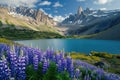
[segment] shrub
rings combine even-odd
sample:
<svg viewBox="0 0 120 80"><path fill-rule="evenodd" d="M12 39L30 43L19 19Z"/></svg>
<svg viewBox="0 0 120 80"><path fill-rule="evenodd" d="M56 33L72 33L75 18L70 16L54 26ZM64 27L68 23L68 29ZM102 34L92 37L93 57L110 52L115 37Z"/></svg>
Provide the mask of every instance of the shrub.
<svg viewBox="0 0 120 80"><path fill-rule="evenodd" d="M16 26L12 23L8 22L8 20L6 20L6 24L11 27L15 27Z"/></svg>
<svg viewBox="0 0 120 80"><path fill-rule="evenodd" d="M74 59L79 59L83 60L94 61L92 60L96 61L100 61L100 58L96 56L89 56L84 54L76 53L77 54L71 53L71 57Z"/></svg>
<svg viewBox="0 0 120 80"><path fill-rule="evenodd" d="M0 27L3 25L1 20L0 23Z"/></svg>
<svg viewBox="0 0 120 80"><path fill-rule="evenodd" d="M106 58L113 58L113 55L111 54L109 54L105 52L96 52L92 51L89 53L93 56L96 56Z"/></svg>

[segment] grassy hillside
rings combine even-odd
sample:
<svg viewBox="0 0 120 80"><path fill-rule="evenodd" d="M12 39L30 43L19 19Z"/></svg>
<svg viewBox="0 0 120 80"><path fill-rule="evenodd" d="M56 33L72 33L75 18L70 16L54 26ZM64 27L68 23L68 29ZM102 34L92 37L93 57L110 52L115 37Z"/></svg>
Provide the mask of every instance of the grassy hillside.
<svg viewBox="0 0 120 80"><path fill-rule="evenodd" d="M3 38L9 39L12 40L18 40L29 39L33 39L46 38L63 38L63 36L62 36L57 33L50 32L36 31L23 29L18 30L20 29L10 28L2 28L4 29L0 29L0 37Z"/></svg>
<svg viewBox="0 0 120 80"><path fill-rule="evenodd" d="M12 40L28 39L32 39L45 38L59 38L64 37L60 35L54 27L46 25L40 22L39 23L35 22L32 18L24 16L24 17L20 15L16 16L17 15L11 15L6 8L0 8L0 38L4 38Z"/></svg>
<svg viewBox="0 0 120 80"><path fill-rule="evenodd" d="M110 28L106 30L95 34L86 35L78 36L80 35L67 36L67 38L79 38L92 39L97 39L110 40L120 40L120 34L119 36L120 32L120 24L116 24L118 25L113 26Z"/></svg>
<svg viewBox="0 0 120 80"><path fill-rule="evenodd" d="M114 26L109 29L98 34L92 37L94 39L105 39L110 40L108 39L116 40L120 40L120 34L119 36L120 32L120 24L119 24L115 26Z"/></svg>

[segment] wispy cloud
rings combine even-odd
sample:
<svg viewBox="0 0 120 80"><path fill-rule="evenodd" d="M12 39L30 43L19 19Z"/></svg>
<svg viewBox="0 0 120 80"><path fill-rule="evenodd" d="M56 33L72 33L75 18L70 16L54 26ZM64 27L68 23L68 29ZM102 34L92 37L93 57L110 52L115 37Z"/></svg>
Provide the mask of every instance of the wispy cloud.
<svg viewBox="0 0 120 80"><path fill-rule="evenodd" d="M77 0L75 1L82 2L87 1L85 0Z"/></svg>
<svg viewBox="0 0 120 80"><path fill-rule="evenodd" d="M35 3L39 0L0 0L0 4L7 4L9 6L18 6L22 5L22 6L35 7Z"/></svg>
<svg viewBox="0 0 120 80"><path fill-rule="evenodd" d="M54 16L53 19L58 22L62 22L65 18L66 17L58 16Z"/></svg>
<svg viewBox="0 0 120 80"><path fill-rule="evenodd" d="M100 10L107 10L107 8L100 8Z"/></svg>
<svg viewBox="0 0 120 80"><path fill-rule="evenodd" d="M57 8L58 7L63 7L63 5L58 2L57 2L52 6Z"/></svg>
<svg viewBox="0 0 120 80"><path fill-rule="evenodd" d="M102 5L112 2L112 0L95 0L94 3L97 4L102 4Z"/></svg>
<svg viewBox="0 0 120 80"><path fill-rule="evenodd" d="M47 1L44 1L39 4L39 5L43 6L47 5L51 5L51 2Z"/></svg>

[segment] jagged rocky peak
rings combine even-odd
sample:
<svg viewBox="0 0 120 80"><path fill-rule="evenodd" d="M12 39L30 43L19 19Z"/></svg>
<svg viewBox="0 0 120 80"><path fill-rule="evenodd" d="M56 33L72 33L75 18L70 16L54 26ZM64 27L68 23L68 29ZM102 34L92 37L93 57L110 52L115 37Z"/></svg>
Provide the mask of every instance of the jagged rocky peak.
<svg viewBox="0 0 120 80"><path fill-rule="evenodd" d="M87 10L84 10L85 13L90 14L92 11L88 8L85 9Z"/></svg>
<svg viewBox="0 0 120 80"><path fill-rule="evenodd" d="M77 15L80 15L83 11L82 7L81 6L78 8Z"/></svg>
<svg viewBox="0 0 120 80"><path fill-rule="evenodd" d="M46 25L56 26L54 25L55 21L54 22L53 18L49 17L45 12L40 9L34 9L23 6L18 6L20 7L14 7L16 8L11 7L9 10L9 12L12 12L23 15L24 16L30 17L36 21L38 23L42 22L43 23Z"/></svg>

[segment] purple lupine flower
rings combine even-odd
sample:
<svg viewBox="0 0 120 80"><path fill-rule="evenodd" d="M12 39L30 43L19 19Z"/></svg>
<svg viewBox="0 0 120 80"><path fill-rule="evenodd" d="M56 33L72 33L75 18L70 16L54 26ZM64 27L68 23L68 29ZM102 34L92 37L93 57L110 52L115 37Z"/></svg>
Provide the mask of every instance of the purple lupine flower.
<svg viewBox="0 0 120 80"><path fill-rule="evenodd" d="M96 72L98 75L98 79L101 80L102 80L102 76L104 75L104 70L102 69L97 69Z"/></svg>
<svg viewBox="0 0 120 80"><path fill-rule="evenodd" d="M46 57L43 62L43 66L42 69L43 67L42 71L44 75L47 71L48 67L48 63L46 59Z"/></svg>
<svg viewBox="0 0 120 80"><path fill-rule="evenodd" d="M26 65L29 65L29 58L28 54L30 54L25 50L24 49L25 53Z"/></svg>
<svg viewBox="0 0 120 80"><path fill-rule="evenodd" d="M56 63L56 59L54 54L53 57L52 61Z"/></svg>
<svg viewBox="0 0 120 80"><path fill-rule="evenodd" d="M58 65L58 71L59 73L63 71L62 68L61 60L59 60L57 67Z"/></svg>
<svg viewBox="0 0 120 80"><path fill-rule="evenodd" d="M66 59L62 58L61 61L62 67L62 71L66 70L67 66L67 64Z"/></svg>
<svg viewBox="0 0 120 80"><path fill-rule="evenodd" d="M46 51L46 57L45 55L46 59L48 59L50 58L50 49L49 47Z"/></svg>
<svg viewBox="0 0 120 80"><path fill-rule="evenodd" d="M39 64L38 56L36 54L33 59L34 63L33 61L34 69L37 70L38 70L38 62Z"/></svg>
<svg viewBox="0 0 120 80"><path fill-rule="evenodd" d="M53 60L54 51L53 48L50 50L50 54L49 59L52 60Z"/></svg>
<svg viewBox="0 0 120 80"><path fill-rule="evenodd" d="M70 56L67 56L66 60L67 62L67 69L69 72L69 69L72 63L72 60Z"/></svg>
<svg viewBox="0 0 120 80"><path fill-rule="evenodd" d="M0 60L0 79L4 79L4 70L2 69L4 69L3 65L4 65L2 60Z"/></svg>
<svg viewBox="0 0 120 80"><path fill-rule="evenodd" d="M5 79L8 80L10 76L10 70L7 64L7 61L4 55L3 58L3 63L4 71Z"/></svg>
<svg viewBox="0 0 120 80"><path fill-rule="evenodd" d="M10 63L9 61L10 65L11 73L11 77L15 77L17 72L17 67L18 65L17 64L18 60L17 62L17 57L14 52L10 52L9 59L10 57Z"/></svg>
<svg viewBox="0 0 120 80"><path fill-rule="evenodd" d="M34 51L34 55L35 53L38 57L38 61L40 62L42 57L43 52L41 52L43 51L39 49L35 49Z"/></svg>
<svg viewBox="0 0 120 80"><path fill-rule="evenodd" d="M18 62L18 75L17 79L20 80L18 79L22 80L26 80L26 73L25 75L26 63L25 65L26 61L25 63L25 57L24 56L20 56Z"/></svg>
<svg viewBox="0 0 120 80"><path fill-rule="evenodd" d="M0 60L0 79L3 80L9 80L10 76L10 72L9 68L7 64L7 62L4 56L3 55L3 60Z"/></svg>
<svg viewBox="0 0 120 80"><path fill-rule="evenodd" d="M106 73L104 76L104 80L120 80L120 76L115 74L110 73Z"/></svg>
<svg viewBox="0 0 120 80"><path fill-rule="evenodd" d="M33 64L33 56L34 58L33 48L27 48L28 56L29 62L28 60L29 64Z"/></svg>
<svg viewBox="0 0 120 80"><path fill-rule="evenodd" d="M62 50L60 53L60 59L64 58L64 52Z"/></svg>
<svg viewBox="0 0 120 80"><path fill-rule="evenodd" d="M77 80L80 76L80 70L78 69L76 69L75 76L75 77Z"/></svg>
<svg viewBox="0 0 120 80"><path fill-rule="evenodd" d="M60 55L58 54L55 55L55 61L57 65L60 59Z"/></svg>
<svg viewBox="0 0 120 80"><path fill-rule="evenodd" d="M73 64L71 64L69 70L68 71L71 78L74 78L74 68Z"/></svg>

